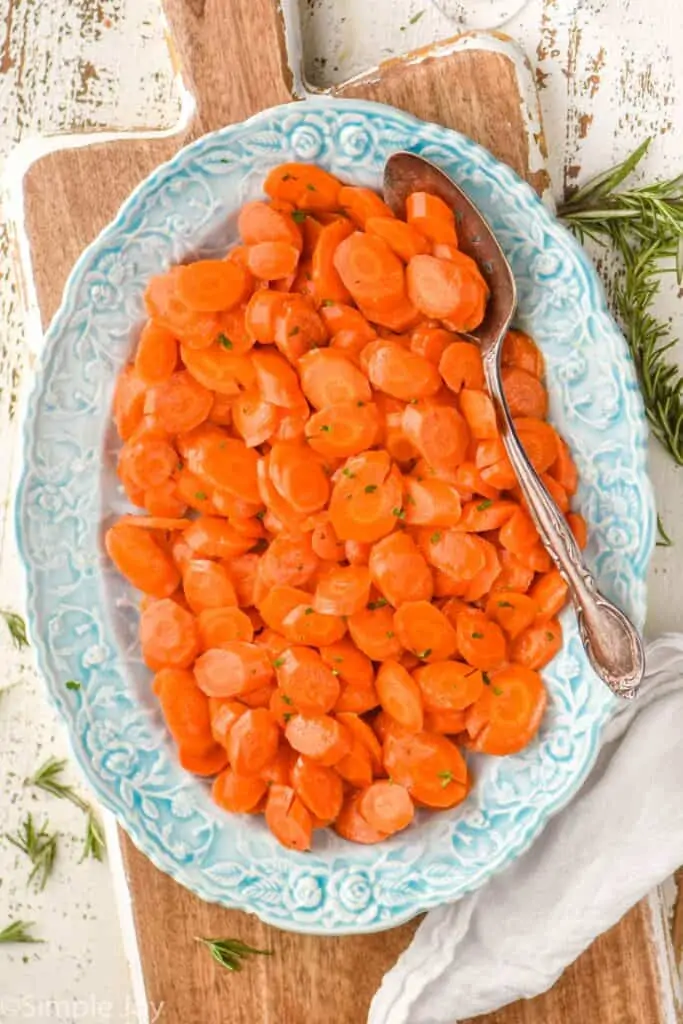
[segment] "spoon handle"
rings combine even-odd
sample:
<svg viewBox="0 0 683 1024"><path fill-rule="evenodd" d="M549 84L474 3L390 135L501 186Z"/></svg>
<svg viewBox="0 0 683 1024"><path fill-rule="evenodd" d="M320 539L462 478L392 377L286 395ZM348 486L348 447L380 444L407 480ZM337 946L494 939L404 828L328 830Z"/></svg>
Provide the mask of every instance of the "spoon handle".
<svg viewBox="0 0 683 1024"><path fill-rule="evenodd" d="M484 355L484 367L488 388L496 406L505 448L543 543L569 588L576 610L581 637L588 656L597 674L615 695L629 699L636 696L644 671L644 652L639 634L624 614L601 594L563 515L531 464L518 438L502 387L499 365L500 346L494 345Z"/></svg>

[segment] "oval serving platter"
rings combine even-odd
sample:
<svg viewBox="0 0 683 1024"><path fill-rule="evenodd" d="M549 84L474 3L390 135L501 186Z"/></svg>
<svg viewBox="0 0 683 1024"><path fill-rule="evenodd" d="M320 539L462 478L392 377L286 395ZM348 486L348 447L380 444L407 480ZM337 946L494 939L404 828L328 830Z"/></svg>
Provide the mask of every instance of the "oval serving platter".
<svg viewBox="0 0 683 1024"><path fill-rule="evenodd" d="M315 933L362 933L388 928L477 887L526 849L550 816L566 803L590 770L615 700L589 669L571 612L564 612L565 648L543 672L551 700L538 739L520 754L504 758L470 758L476 783L468 800L456 810L422 816L411 828L376 847L355 846L328 832L317 832L313 851L303 855L280 847L258 816L230 816L212 804L207 785L181 769L149 686L149 672L140 662L135 595L103 555L102 531L125 506L115 473L117 443L110 414L115 377L129 357L144 319L143 294L147 280L176 262L222 250L235 239L235 213L245 201L258 197L268 168L283 161L317 162L350 183L379 188L385 158L402 148L428 157L456 179L488 218L513 268L519 292L517 324L536 339L545 355L552 419L572 447L582 481L576 503L590 525L588 556L603 589L642 626L645 615L645 575L654 537L654 505L645 466L646 428L641 401L625 342L608 313L597 275L580 248L513 171L466 137L384 106L362 101L315 99L270 109L245 122L201 138L158 169L129 197L116 218L81 256L68 281L61 307L49 328L25 426L25 463L16 506L17 535L27 574L30 630L50 693L67 724L74 752L94 791L153 863L204 899L244 909L279 927ZM66 690L67 679L81 680L80 690Z"/></svg>

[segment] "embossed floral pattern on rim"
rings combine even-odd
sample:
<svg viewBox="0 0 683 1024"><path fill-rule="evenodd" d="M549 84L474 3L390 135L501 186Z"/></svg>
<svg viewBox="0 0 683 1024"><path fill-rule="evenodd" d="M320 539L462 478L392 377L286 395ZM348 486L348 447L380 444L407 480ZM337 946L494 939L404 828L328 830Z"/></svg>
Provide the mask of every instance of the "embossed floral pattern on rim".
<svg viewBox="0 0 683 1024"><path fill-rule="evenodd" d="M252 911L278 927L324 934L381 931L475 888L521 853L581 784L593 762L614 701L588 668L570 612L564 615L565 647L545 673L552 701L538 741L515 758L475 760L476 787L464 808L424 817L416 827L375 848L358 847L319 832L314 851L304 856L280 848L256 818L227 816L212 805L204 785L182 771L149 694L135 642L135 618L130 591L107 566L101 547L102 522L120 505L112 469L114 443L108 421L113 381L142 319L142 288L151 274L211 244L225 218L258 190L267 167L286 159L315 160L355 183L379 186L384 158L395 149L410 149L436 161L459 181L488 217L512 263L520 293L519 325L537 337L547 359L552 418L571 442L581 475L579 504L591 527L589 555L602 585L641 625L645 615L645 573L654 538L654 505L645 466L646 428L637 384L623 339L608 313L599 281L583 252L517 176L471 140L388 107L361 101L316 99L275 108L198 140L156 171L132 193L116 218L81 256L67 283L63 303L50 326L25 425L25 463L16 506L17 537L27 572L30 631L50 693L68 726L74 753L97 794L154 864L203 898ZM83 681L80 691L67 691L62 684L71 677Z"/></svg>

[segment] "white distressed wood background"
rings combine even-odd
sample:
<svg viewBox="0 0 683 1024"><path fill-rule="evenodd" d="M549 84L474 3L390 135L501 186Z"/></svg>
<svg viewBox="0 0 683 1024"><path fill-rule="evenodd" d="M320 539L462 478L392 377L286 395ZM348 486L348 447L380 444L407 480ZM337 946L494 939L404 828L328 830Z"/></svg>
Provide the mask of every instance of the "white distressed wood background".
<svg viewBox="0 0 683 1024"><path fill-rule="evenodd" d="M23 780L50 755L66 756L65 736L34 672L30 654L16 653L0 626L0 832L15 830L28 810L59 829L62 837L58 867L43 894L26 890L26 866L16 850L0 838L0 929L10 919L30 920L45 945L0 948L0 1022L47 1018L70 1022L134 1021L139 1019L120 935L111 877L106 867L92 862L78 865L83 816L69 804L29 792ZM667 0L534 0L504 29L523 45L536 70L555 193L622 158L648 133L656 136L644 171L649 177L683 170L683 100L675 85L683 80L683 5ZM155 129L172 126L180 110L156 0L0 0L0 168L19 140L68 130ZM322 88L417 46L458 33L462 24L442 12L458 10L457 0L366 0L301 0L306 74L309 82ZM16 413L20 389L28 385L31 369L5 220L0 217L0 607L22 608L22 584L12 531L12 482L21 450ZM679 579L683 570L682 476L661 452L653 448L651 466L661 512L677 546L656 551L651 574L650 635L681 627ZM671 286L662 297L661 308L683 329L680 298Z"/></svg>

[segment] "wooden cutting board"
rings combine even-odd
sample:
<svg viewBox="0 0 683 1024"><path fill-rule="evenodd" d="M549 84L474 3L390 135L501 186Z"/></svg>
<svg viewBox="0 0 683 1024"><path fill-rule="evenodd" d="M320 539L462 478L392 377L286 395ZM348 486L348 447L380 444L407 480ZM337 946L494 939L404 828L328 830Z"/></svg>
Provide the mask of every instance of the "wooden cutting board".
<svg viewBox="0 0 683 1024"><path fill-rule="evenodd" d="M278 931L245 914L204 903L156 870L121 832L122 844L148 1001L163 1005L162 1024L361 1024L381 977L411 940L417 922L375 936L335 938L307 937ZM275 0L165 0L173 51L198 107L189 129L171 138L126 139L53 152L32 166L25 177L25 225L31 252L33 277L44 325L56 310L67 273L84 247L113 216L121 202L142 179L192 137L246 117L263 108L292 99L292 84L299 76L288 67L282 20ZM531 134L524 95L531 87L531 74L510 57L510 47L498 39L469 39L444 44L406 60L393 61L335 91L339 94L387 102L466 133L489 148L541 191L547 185L543 170L530 165L543 140ZM549 994L480 1019L481 1024L658 1024L664 1022L649 906L644 902L578 960ZM216 966L194 936L232 936L275 953L271 958L256 958L241 975L231 975Z"/></svg>

